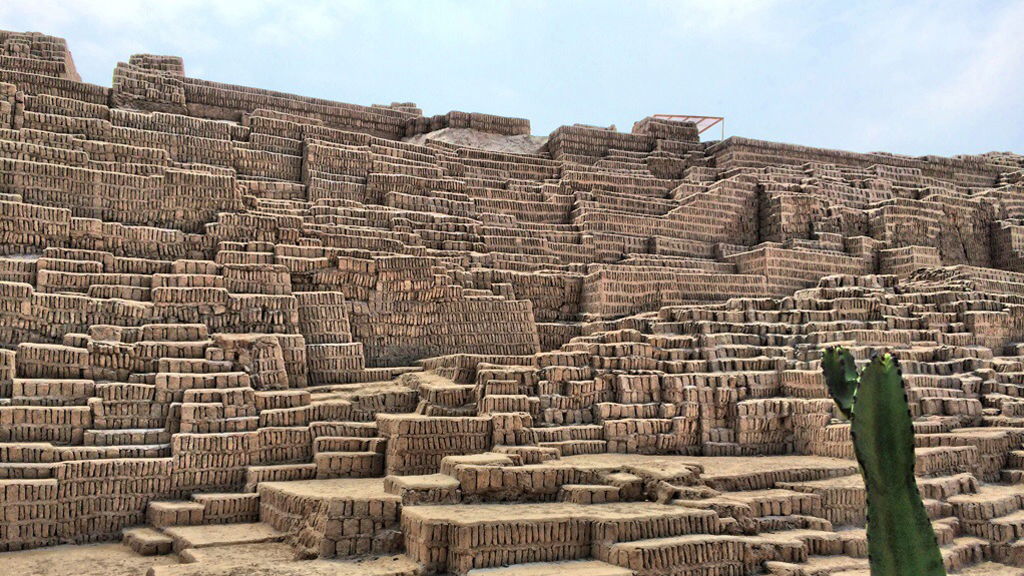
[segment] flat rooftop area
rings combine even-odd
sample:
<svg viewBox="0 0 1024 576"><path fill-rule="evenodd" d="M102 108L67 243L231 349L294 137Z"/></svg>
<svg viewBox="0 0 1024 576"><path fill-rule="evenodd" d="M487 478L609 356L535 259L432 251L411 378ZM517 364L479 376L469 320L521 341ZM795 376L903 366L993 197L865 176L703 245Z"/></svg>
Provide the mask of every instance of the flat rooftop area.
<svg viewBox="0 0 1024 576"><path fill-rule="evenodd" d="M384 488L384 477L376 478L347 478L274 482L264 482L259 484L259 490L261 494L265 491L275 491L305 498L329 500L333 499L346 500L358 499L377 500L400 500L399 496L387 493Z"/></svg>
<svg viewBox="0 0 1024 576"><path fill-rule="evenodd" d="M708 457L603 453L562 457L560 462L575 466L601 468L613 468L626 466L649 473L653 476L670 477L695 467L701 471L701 476L704 480L725 477L731 477L798 470L830 472L836 475L856 474L858 470L856 461L816 456L762 456L740 457Z"/></svg>
<svg viewBox="0 0 1024 576"><path fill-rule="evenodd" d="M520 521L556 521L566 519L607 520L622 520L685 517L715 517L714 511L659 504L652 502L627 502L596 504L579 504L564 502L544 503L511 503L411 506L402 509L403 517L411 517L421 520L459 524L482 523L507 523L510 517Z"/></svg>

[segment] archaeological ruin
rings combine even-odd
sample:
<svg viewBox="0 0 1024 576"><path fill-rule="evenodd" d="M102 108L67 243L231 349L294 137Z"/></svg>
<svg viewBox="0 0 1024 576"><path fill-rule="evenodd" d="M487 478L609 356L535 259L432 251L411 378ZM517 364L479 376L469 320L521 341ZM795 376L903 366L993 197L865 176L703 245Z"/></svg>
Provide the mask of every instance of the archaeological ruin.
<svg viewBox="0 0 1024 576"><path fill-rule="evenodd" d="M964 574L1024 575L1024 207L1024 156L1007 153L945 157L846 152L741 138L702 142L694 124L648 116L627 131L584 125L563 125L546 137L532 136L528 119L455 111L427 117L414 103L356 105L192 78L179 57L137 54L116 65L110 87L81 82L65 40L43 33L0 33L0 574L71 575L59 565L33 572L25 563L57 546L73 571L106 556L151 576L281 575L286 576L709 576L868 575L865 493L846 422L828 396L819 361L825 345L843 343L861 360L882 349L900 357L916 436L916 476L948 571Z"/></svg>

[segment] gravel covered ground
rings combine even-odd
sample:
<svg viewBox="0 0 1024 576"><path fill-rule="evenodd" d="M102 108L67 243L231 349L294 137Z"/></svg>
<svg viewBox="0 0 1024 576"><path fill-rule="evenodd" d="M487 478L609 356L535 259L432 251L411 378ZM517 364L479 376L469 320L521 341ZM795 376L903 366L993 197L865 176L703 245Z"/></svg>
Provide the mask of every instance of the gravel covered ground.
<svg viewBox="0 0 1024 576"><path fill-rule="evenodd" d="M508 153L523 154L539 154L547 141L547 137L527 135L507 136L482 132L473 129L463 128L446 128L436 131L411 137L406 141L417 144L424 144L429 140L436 140L461 146Z"/></svg>
<svg viewBox="0 0 1024 576"><path fill-rule="evenodd" d="M60 546L0 554L0 574L16 576L144 576L151 567L178 563L177 556L139 556L127 547L119 543Z"/></svg>

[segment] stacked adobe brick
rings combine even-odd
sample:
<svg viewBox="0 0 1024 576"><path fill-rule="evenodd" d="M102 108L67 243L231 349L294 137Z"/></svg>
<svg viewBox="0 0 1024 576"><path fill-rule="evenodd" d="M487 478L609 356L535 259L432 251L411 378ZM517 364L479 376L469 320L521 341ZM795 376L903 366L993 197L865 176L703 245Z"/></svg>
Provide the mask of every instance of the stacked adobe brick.
<svg viewBox="0 0 1024 576"><path fill-rule="evenodd" d="M851 343L860 358L883 346L903 355L919 437L919 469L936 513L955 511L964 532L945 526L939 537L984 536L992 556L1016 554L1002 530L1014 520L976 510L996 480L1019 481L1024 327L1019 156L991 155L949 158L859 154L737 138L701 143L694 125L647 117L627 133L582 125L558 127L539 150L521 153L457 145L431 133L448 127L515 139L529 134L528 120L456 111L428 117L412 103L362 106L189 78L180 57L135 55L117 66L111 89L80 82L63 39L0 31L0 519L0 549L108 539L145 520L161 530L178 522L268 522L308 554L329 556L406 551L429 569L462 571L505 563L594 557L652 575L679 558L706 558L714 568L739 573L768 562L804 563L808 549L790 540L763 540L754 532L856 523L862 487L849 480L850 466L709 479L694 465L651 471L643 458L788 455L850 458L849 427L835 420L818 372L817 349L831 342ZM511 501L552 503L552 509L521 509L530 531L500 523L488 504ZM351 479L353 492L325 498L302 482ZM683 503L683 512L609 505L638 498ZM401 512L414 504L481 504L461 519L458 511ZM859 550L862 540L820 536L816 550ZM980 544L961 543L946 556L963 565Z"/></svg>

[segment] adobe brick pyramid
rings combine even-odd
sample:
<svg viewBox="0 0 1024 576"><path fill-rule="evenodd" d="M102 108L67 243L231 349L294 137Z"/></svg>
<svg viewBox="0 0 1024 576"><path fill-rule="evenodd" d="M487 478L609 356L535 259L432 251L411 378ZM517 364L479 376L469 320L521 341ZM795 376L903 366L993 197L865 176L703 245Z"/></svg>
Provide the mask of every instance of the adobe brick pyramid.
<svg viewBox="0 0 1024 576"><path fill-rule="evenodd" d="M124 542L62 549L44 574L87 574L91 550L155 576L279 575L700 576L867 574L864 495L846 425L827 396L817 359L825 344L845 343L863 360L874 350L891 349L902 358L917 435L917 474L949 570L967 574L1024 574L1024 278L1024 157L1006 152L948 158L854 153L738 138L701 143L694 125L645 117L629 133L578 124L533 138L528 120L456 111L428 118L413 103L361 106L190 78L180 57L135 55L115 67L111 88L81 82L64 40L38 33L0 32L0 551L0 566L25 574L34 557L15 551L69 543Z"/></svg>

